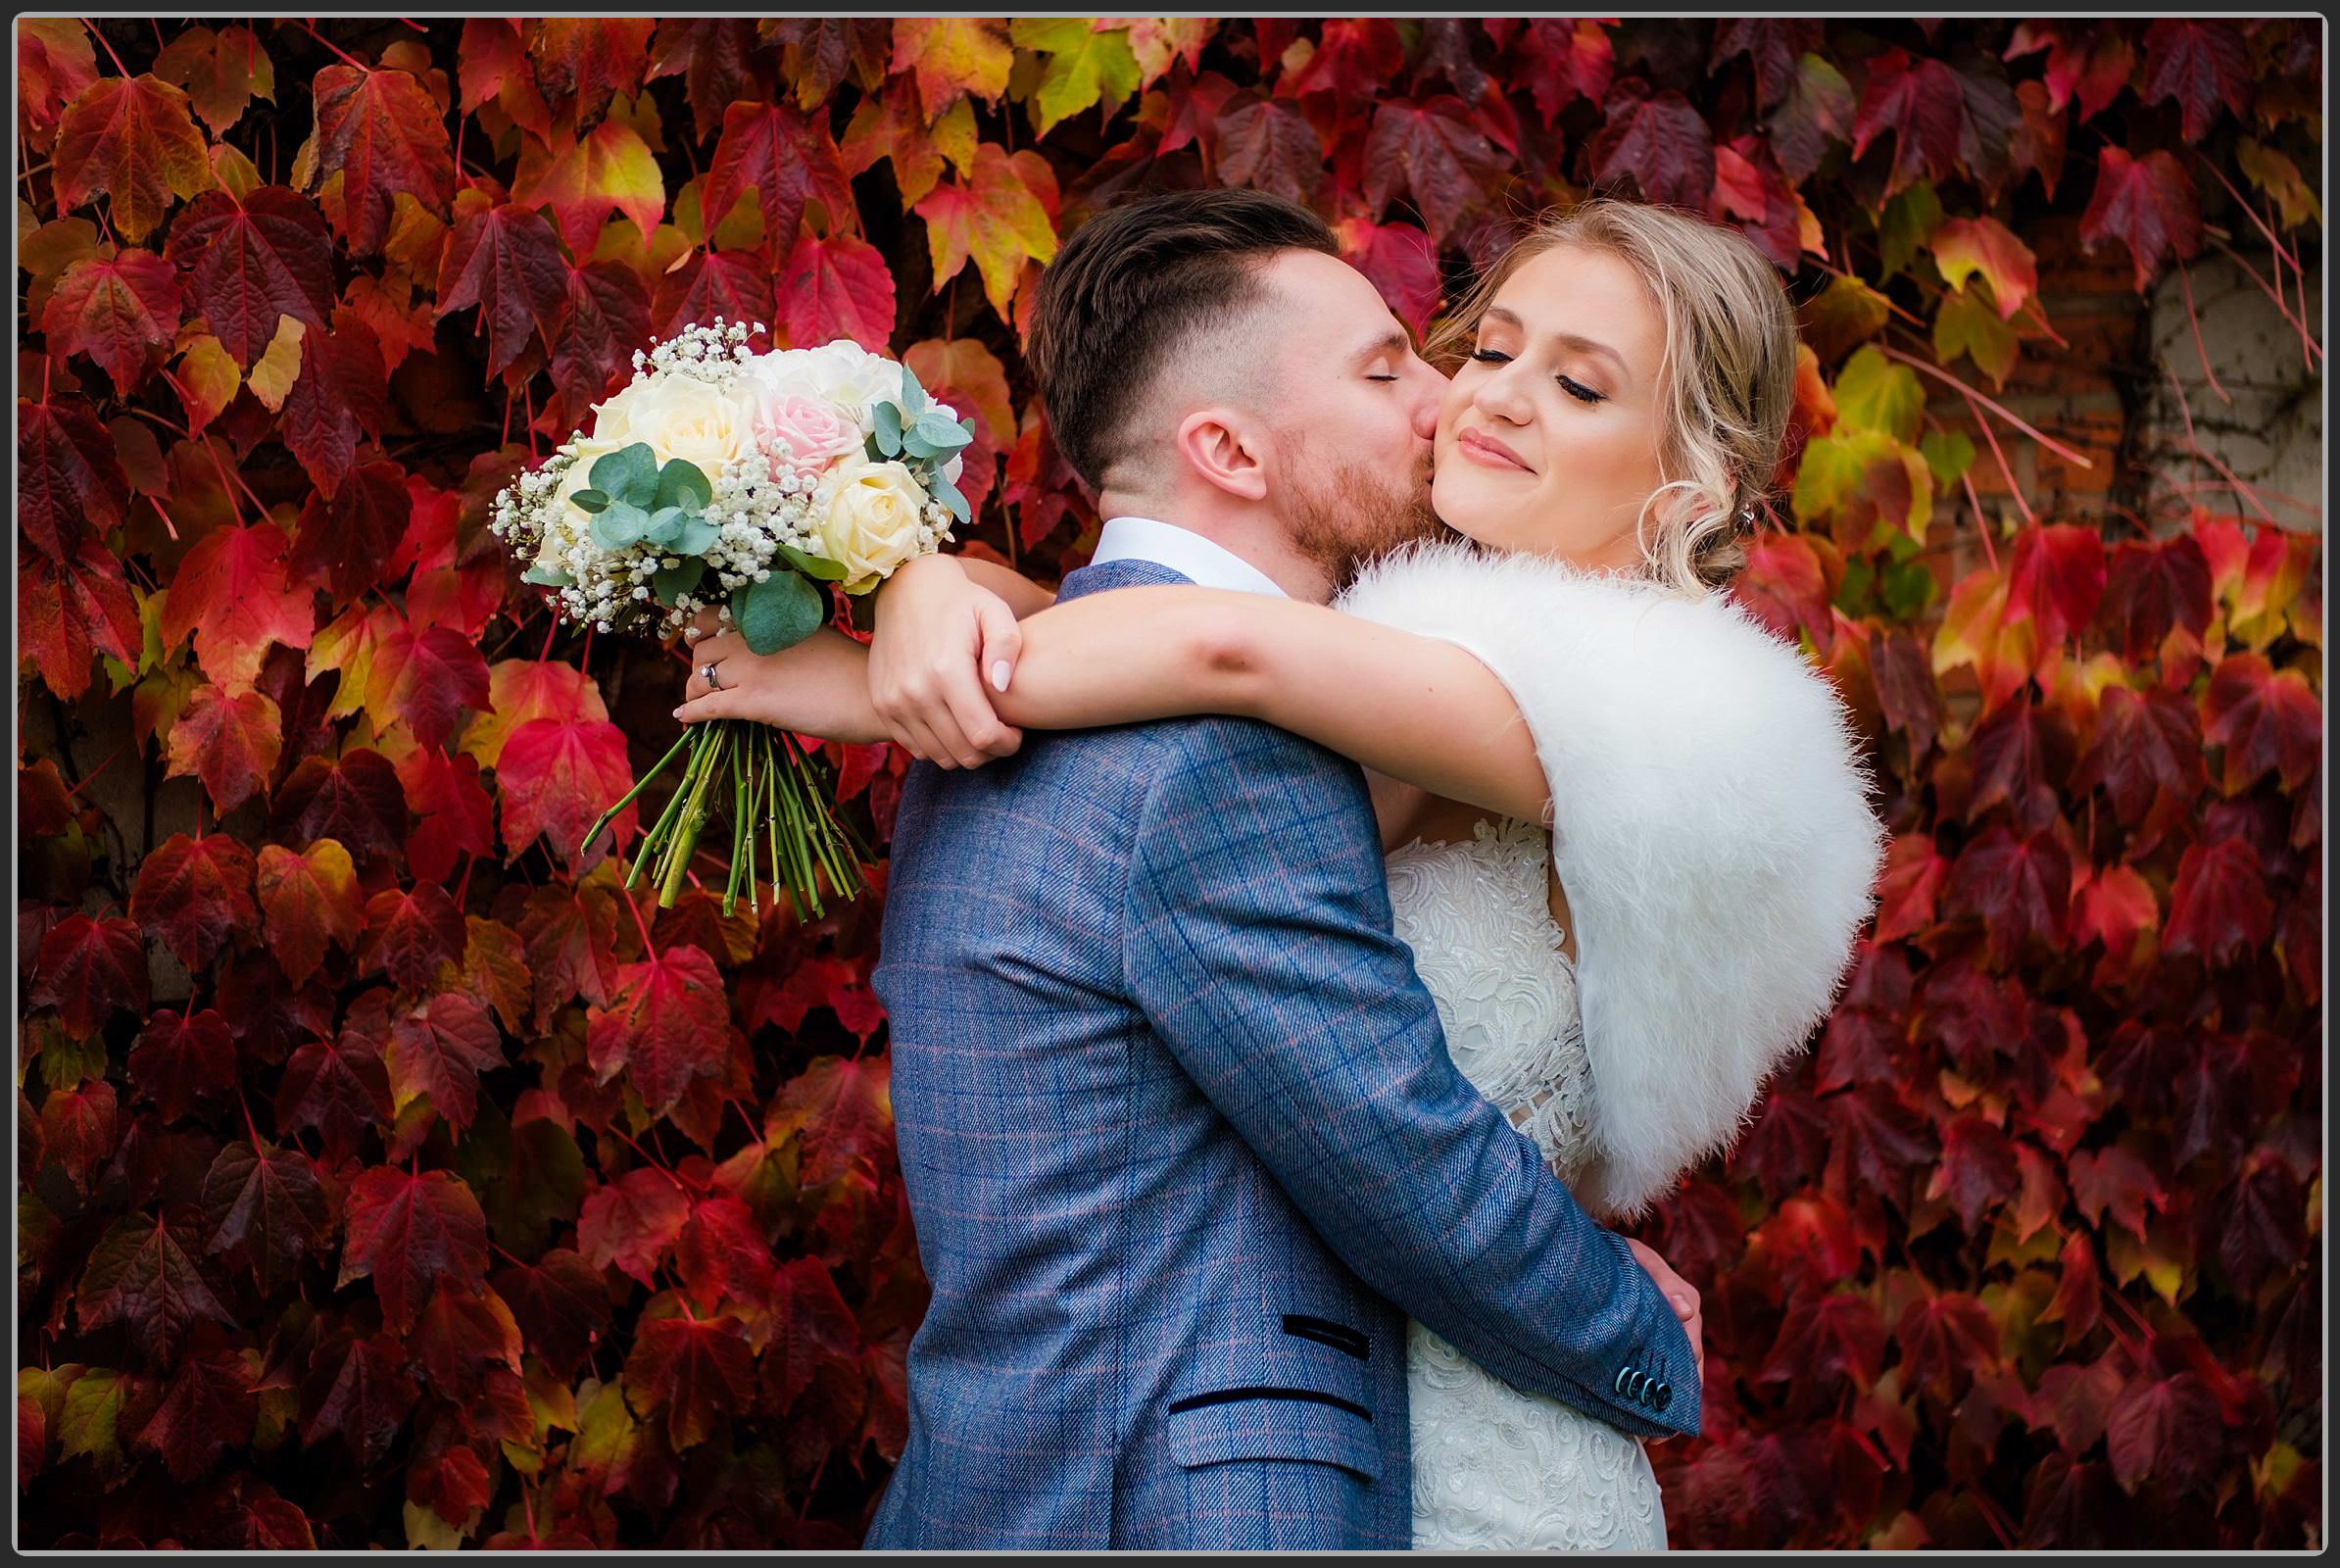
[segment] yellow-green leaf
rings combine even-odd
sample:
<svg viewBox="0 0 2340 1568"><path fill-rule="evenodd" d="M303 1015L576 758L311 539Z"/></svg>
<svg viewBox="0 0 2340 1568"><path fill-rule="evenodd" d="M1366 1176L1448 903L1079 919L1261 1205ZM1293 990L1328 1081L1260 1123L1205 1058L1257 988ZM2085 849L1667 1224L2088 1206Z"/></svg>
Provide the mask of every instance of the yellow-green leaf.
<svg viewBox="0 0 2340 1568"><path fill-rule="evenodd" d="M1989 377L1995 389L2003 385L2018 357L2018 331L1989 303L1990 285L1985 283L1945 296L1937 312L1931 332L1935 356L1944 367L1964 353Z"/></svg>
<svg viewBox="0 0 2340 1568"><path fill-rule="evenodd" d="M1056 251L1056 234L1048 211L1028 181L1028 169L996 144L984 143L978 150L974 173L967 182L938 185L914 210L928 226L934 287L938 293L973 257L981 273L987 297L1003 318L1007 314L1026 260L1048 262Z"/></svg>
<svg viewBox="0 0 2340 1568"><path fill-rule="evenodd" d="M1046 135L1056 122L1102 102L1116 107L1138 88L1141 71L1124 28L1098 27L1087 17L1016 18L1010 26L1013 43L1048 56L1048 64L1035 95L1038 133Z"/></svg>
<svg viewBox="0 0 2340 1568"><path fill-rule="evenodd" d="M253 367L247 381L256 397L272 412L280 411L299 374L304 324L290 315L280 315L276 333L263 357Z"/></svg>
<svg viewBox="0 0 2340 1568"><path fill-rule="evenodd" d="M1883 431L1905 445L1916 442L1925 405L1924 392L1915 373L1906 366L1888 361L1880 350L1873 345L1862 348L1847 362L1834 380L1833 393L1840 421L1861 428Z"/></svg>
<svg viewBox="0 0 2340 1568"><path fill-rule="evenodd" d="M999 22L992 18L899 18L894 24L894 72L913 72L920 100L930 122L967 92L994 102L1006 90L1015 53Z"/></svg>

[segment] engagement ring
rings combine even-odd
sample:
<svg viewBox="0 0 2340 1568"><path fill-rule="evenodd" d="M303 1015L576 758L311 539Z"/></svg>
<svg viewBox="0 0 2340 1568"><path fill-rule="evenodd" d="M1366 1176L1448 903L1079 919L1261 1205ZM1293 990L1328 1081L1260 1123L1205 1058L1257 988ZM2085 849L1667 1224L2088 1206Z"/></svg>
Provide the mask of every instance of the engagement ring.
<svg viewBox="0 0 2340 1568"><path fill-rule="evenodd" d="M699 672L707 682L710 690L721 690L715 676L716 665L712 662L701 665Z"/></svg>

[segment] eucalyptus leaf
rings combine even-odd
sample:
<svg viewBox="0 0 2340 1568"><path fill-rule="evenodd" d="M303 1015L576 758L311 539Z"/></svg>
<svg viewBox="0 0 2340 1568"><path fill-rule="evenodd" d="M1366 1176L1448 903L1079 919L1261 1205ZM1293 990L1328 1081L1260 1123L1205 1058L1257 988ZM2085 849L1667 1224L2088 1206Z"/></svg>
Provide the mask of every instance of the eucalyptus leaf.
<svg viewBox="0 0 2340 1568"><path fill-rule="evenodd" d="M884 457L889 458L897 456L902 450L903 431L901 411L891 404L876 405L873 416L874 437Z"/></svg>
<svg viewBox="0 0 2340 1568"><path fill-rule="evenodd" d="M712 500L711 480L697 466L684 459L672 459L660 471L653 503L657 507L677 506L692 514L702 510Z"/></svg>
<svg viewBox="0 0 2340 1568"><path fill-rule="evenodd" d="M669 553L680 556L701 556L720 539L720 531L716 524L700 515L687 515L683 519L676 535L667 548Z"/></svg>
<svg viewBox="0 0 2340 1568"><path fill-rule="evenodd" d="M775 653L799 643L816 631L826 618L826 606L821 590L794 571L776 570L764 581L748 585L735 593L731 603L732 613L749 648L760 656Z"/></svg>
<svg viewBox="0 0 2340 1568"><path fill-rule="evenodd" d="M970 509L966 498L951 481L938 469L928 477L927 483L934 496L946 506L959 524L964 525L970 522Z"/></svg>
<svg viewBox="0 0 2340 1568"><path fill-rule="evenodd" d="M913 459L928 460L937 457L942 451L925 436L922 422L918 425L914 425L904 430L902 437L902 452Z"/></svg>
<svg viewBox="0 0 2340 1568"><path fill-rule="evenodd" d="M902 395L900 401L902 414L914 417L924 413L931 405L926 393L908 365L904 362L901 367L902 385Z"/></svg>
<svg viewBox="0 0 2340 1568"><path fill-rule="evenodd" d="M521 573L521 581L533 584L556 587L572 586L572 579L565 573L553 568L532 564Z"/></svg>
<svg viewBox="0 0 2340 1568"><path fill-rule="evenodd" d="M972 439L971 428L961 420L943 414L939 409L930 408L919 416L914 427L918 435L928 444L942 451L954 451L970 443Z"/></svg>
<svg viewBox="0 0 2340 1568"><path fill-rule="evenodd" d="M847 569L840 564L810 555L785 544L776 546L781 557L805 575L824 582L841 582L847 574Z"/></svg>
<svg viewBox="0 0 2340 1568"><path fill-rule="evenodd" d="M658 466L653 448L645 442L634 442L597 460L588 473L594 487L639 506L646 506L655 499Z"/></svg>
<svg viewBox="0 0 2340 1568"><path fill-rule="evenodd" d="M682 593L695 587L707 571L707 564L704 559L686 559L673 568L662 567L654 573L651 582L655 597L662 605L672 607Z"/></svg>
<svg viewBox="0 0 2340 1568"><path fill-rule="evenodd" d="M570 502L588 513L597 513L606 509L611 503L611 497L599 489L587 488L573 493L569 498Z"/></svg>
<svg viewBox="0 0 2340 1568"><path fill-rule="evenodd" d="M642 539L649 525L649 514L636 506L620 501L593 516L588 530L595 543L605 550L617 551L631 547Z"/></svg>
<svg viewBox="0 0 2340 1568"><path fill-rule="evenodd" d="M668 505L659 507L652 513L644 536L649 542L662 546L669 545L678 537L686 515L682 507Z"/></svg>

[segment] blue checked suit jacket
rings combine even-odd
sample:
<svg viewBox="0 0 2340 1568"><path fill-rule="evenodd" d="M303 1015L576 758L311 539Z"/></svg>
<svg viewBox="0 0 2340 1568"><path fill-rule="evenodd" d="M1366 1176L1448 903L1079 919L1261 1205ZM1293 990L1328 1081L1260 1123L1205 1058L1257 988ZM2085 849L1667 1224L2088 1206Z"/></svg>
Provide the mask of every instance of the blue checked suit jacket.
<svg viewBox="0 0 2340 1568"><path fill-rule="evenodd" d="M866 1538L871 1548L1406 1548L1411 1539L1405 1324L1409 1311L1494 1374L1644 1436L1698 1430L1699 1385L1682 1325L1619 1238L1592 1223L1536 1150L1451 1064L1435 1008L1391 924L1382 852L1364 779L1354 764L1294 735L1246 718L1206 717L1029 736L1019 754L968 772L913 767L897 817L876 988L891 1016L892 1094L902 1164L932 1302L907 1351L908 1439ZM1185 578L1154 563L1124 559L1068 574L1061 596Z"/></svg>

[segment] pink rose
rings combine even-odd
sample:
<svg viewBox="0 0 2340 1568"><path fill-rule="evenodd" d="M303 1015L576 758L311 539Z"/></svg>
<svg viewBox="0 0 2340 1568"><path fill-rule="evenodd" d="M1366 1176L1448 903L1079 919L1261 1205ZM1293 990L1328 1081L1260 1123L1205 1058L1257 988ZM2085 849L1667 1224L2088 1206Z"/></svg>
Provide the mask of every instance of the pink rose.
<svg viewBox="0 0 2340 1568"><path fill-rule="evenodd" d="M848 413L826 400L794 393L778 393L758 387L753 400L750 420L756 439L766 448L785 448L799 467L820 467L840 458L859 453L864 445L862 431Z"/></svg>

